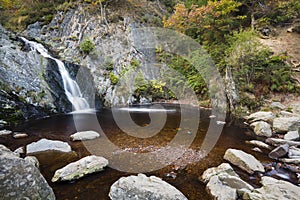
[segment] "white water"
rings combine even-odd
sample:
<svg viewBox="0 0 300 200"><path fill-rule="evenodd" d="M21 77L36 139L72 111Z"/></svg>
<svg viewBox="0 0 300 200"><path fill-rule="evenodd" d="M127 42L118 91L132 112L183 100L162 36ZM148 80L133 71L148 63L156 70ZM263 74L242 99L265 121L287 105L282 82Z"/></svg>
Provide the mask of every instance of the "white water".
<svg viewBox="0 0 300 200"><path fill-rule="evenodd" d="M25 43L29 45L31 49L36 51L40 53L43 57L52 59L53 60L57 63L60 73L62 77L65 93L68 99L72 104L74 108L75 111L87 110L90 109L89 105L86 99L83 97L79 87L76 81L72 79L71 79L70 75L66 69L64 63L61 61L57 59L52 57L48 52L43 45L36 42L30 41L25 38L21 37L20 37Z"/></svg>

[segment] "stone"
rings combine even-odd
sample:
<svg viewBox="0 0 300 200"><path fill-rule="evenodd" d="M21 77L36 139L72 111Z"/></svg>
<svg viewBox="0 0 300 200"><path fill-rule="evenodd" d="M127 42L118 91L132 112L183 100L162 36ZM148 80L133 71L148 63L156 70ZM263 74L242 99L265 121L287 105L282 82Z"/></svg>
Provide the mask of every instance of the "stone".
<svg viewBox="0 0 300 200"><path fill-rule="evenodd" d="M69 144L65 142L58 141L45 139L42 139L40 140L27 145L26 148L26 153L29 154L46 151L56 151L67 152L71 152L71 148Z"/></svg>
<svg viewBox="0 0 300 200"><path fill-rule="evenodd" d="M72 141L76 141L89 140L95 139L101 136L100 135L100 134L94 131L81 131L83 132L78 132L70 136L70 138Z"/></svg>
<svg viewBox="0 0 300 200"><path fill-rule="evenodd" d="M225 163L223 163L217 167L214 167L210 168L203 172L202 176L199 178L202 182L207 183L211 177L222 173L226 173L232 176L238 176L230 165L231 164Z"/></svg>
<svg viewBox="0 0 300 200"><path fill-rule="evenodd" d="M88 174L90 174L96 172L103 171L104 167L108 166L108 160L104 158L99 156L92 155L80 159L80 160L71 163L60 169L56 170L56 171L52 179L52 182L63 181L69 181L73 180L78 179Z"/></svg>
<svg viewBox="0 0 300 200"><path fill-rule="evenodd" d="M2 120L0 120L0 129L4 128L7 123L6 121Z"/></svg>
<svg viewBox="0 0 300 200"><path fill-rule="evenodd" d="M25 152L25 148L24 147L20 147L18 148L13 152L19 154L24 154Z"/></svg>
<svg viewBox="0 0 300 200"><path fill-rule="evenodd" d="M299 146L300 144L300 142L296 141L284 140L285 139L273 138L267 138L265 141L265 142L274 146L279 146L285 144L287 144L291 146Z"/></svg>
<svg viewBox="0 0 300 200"><path fill-rule="evenodd" d="M228 174L221 174L218 176L222 183L232 188L240 190L238 189L246 189L251 191L254 190L253 186L252 186L246 182L241 179L240 177L236 176L232 176Z"/></svg>
<svg viewBox="0 0 300 200"><path fill-rule="evenodd" d="M273 159L276 159L281 158L287 155L289 151L289 146L288 144L285 144L281 145L277 147L269 153L269 157Z"/></svg>
<svg viewBox="0 0 300 200"><path fill-rule="evenodd" d="M272 108L278 108L282 110L286 109L286 106L282 104L279 102L272 102L270 106Z"/></svg>
<svg viewBox="0 0 300 200"><path fill-rule="evenodd" d="M290 131L285 134L284 137L285 140L299 140L299 134L298 130L294 131Z"/></svg>
<svg viewBox="0 0 300 200"><path fill-rule="evenodd" d="M300 148L297 148L293 146L291 146L290 148L289 146L288 157L291 158L299 158L300 160Z"/></svg>
<svg viewBox="0 0 300 200"><path fill-rule="evenodd" d="M252 140L250 141L246 141L246 143L254 145L261 148L268 149L269 150L273 148L269 145L261 141L257 140Z"/></svg>
<svg viewBox="0 0 300 200"><path fill-rule="evenodd" d="M254 190L253 192L245 192L243 196L243 200L258 200L262 199L279 200L277 199L286 200L298 200L300 196L300 187L297 186L290 183L286 181L276 179L271 177L263 176L261 180L262 187Z"/></svg>
<svg viewBox="0 0 300 200"><path fill-rule="evenodd" d="M136 176L132 175L127 177L122 177L112 185L110 189L109 196L112 200L118 200L122 199L131 200L136 200L138 199L145 200L149 199L154 200L162 200L160 199L169 200L188 200L181 192L171 185L159 178L154 176L147 177L147 176L143 174L139 174Z"/></svg>
<svg viewBox="0 0 300 200"><path fill-rule="evenodd" d="M20 158L15 154L2 145L0 145L0 183L1 199L36 199L55 200L55 196L53 191L48 184L37 168L30 163Z"/></svg>
<svg viewBox="0 0 300 200"><path fill-rule="evenodd" d="M36 167L39 168L39 163L38 159L34 156L27 156L23 159L26 161L30 163Z"/></svg>
<svg viewBox="0 0 300 200"><path fill-rule="evenodd" d="M280 161L286 163L299 165L300 163L300 158L282 158L284 159L279 159Z"/></svg>
<svg viewBox="0 0 300 200"><path fill-rule="evenodd" d="M265 170L262 164L253 156L240 150L234 149L227 149L225 153L224 158L226 160L249 173L249 174L253 174L256 171L261 172L265 172Z"/></svg>
<svg viewBox="0 0 300 200"><path fill-rule="evenodd" d="M250 126L254 128L254 132L257 136L270 137L272 136L272 132L270 124L267 123L263 121L259 121L252 123Z"/></svg>
<svg viewBox="0 0 300 200"><path fill-rule="evenodd" d="M1 130L0 132L0 136L3 135L8 135L12 133L12 131L8 130Z"/></svg>
<svg viewBox="0 0 300 200"><path fill-rule="evenodd" d="M238 198L237 191L236 189L232 188L229 186L222 183L222 181L217 177L219 176L213 176L209 181L206 187L206 190L209 195L213 198L211 199L226 200L235 200Z"/></svg>
<svg viewBox="0 0 300 200"><path fill-rule="evenodd" d="M300 117L300 115L298 114L285 111L280 111L280 115L283 117Z"/></svg>
<svg viewBox="0 0 300 200"><path fill-rule="evenodd" d="M267 122L272 123L274 118L275 118L275 115L271 112L260 111L255 113L254 113L246 117L247 120L250 120L250 122L260 121L264 121Z"/></svg>
<svg viewBox="0 0 300 200"><path fill-rule="evenodd" d="M263 153L263 152L260 148L256 147L254 148L251 149L251 150L256 152Z"/></svg>
<svg viewBox="0 0 300 200"><path fill-rule="evenodd" d="M295 102L291 104L290 107L292 108L292 112L298 114L300 114L300 103L299 102Z"/></svg>
<svg viewBox="0 0 300 200"><path fill-rule="evenodd" d="M28 137L28 134L24 133L15 132L13 135L14 138L17 139Z"/></svg>
<svg viewBox="0 0 300 200"><path fill-rule="evenodd" d="M275 118L273 121L273 127L274 131L280 133L284 133L289 131L298 130L298 129L300 126L300 117L278 117L280 118Z"/></svg>

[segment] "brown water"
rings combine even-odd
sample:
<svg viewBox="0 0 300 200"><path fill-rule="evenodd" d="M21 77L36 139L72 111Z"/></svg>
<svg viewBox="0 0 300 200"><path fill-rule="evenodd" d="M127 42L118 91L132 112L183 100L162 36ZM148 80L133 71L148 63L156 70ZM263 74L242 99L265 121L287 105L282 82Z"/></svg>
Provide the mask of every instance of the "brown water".
<svg viewBox="0 0 300 200"><path fill-rule="evenodd" d="M211 152L206 157L202 158L204 154L200 149L202 143L207 131L210 120L215 120L209 118L210 111L205 110L201 110L201 116L198 130L195 139L189 148L181 146L172 149L172 153L164 150L177 133L181 116L177 106L168 104L167 109L176 109L176 112L171 112L167 114L167 120L163 129L156 135L150 138L143 139L130 136L121 131L114 121L111 110L104 109L96 113L103 131L102 136L99 140L104 139L103 134L123 151L139 154L158 150L162 155L156 159L161 159L185 152L181 158L161 169L146 173L148 175L154 175L159 177L171 184L185 194L188 199L210 199L205 190L205 185L197 179L207 168L219 165L224 161L222 158L227 148L236 148L251 153L266 165L273 162L264 154L258 153L251 151L252 146L245 143L245 141L253 138L246 129L235 126L224 126L222 133L217 143ZM59 115L44 119L24 123L24 124L14 128L15 130L28 133L29 137L21 139L15 139L11 136L0 136L0 142L13 150L37 140L44 138L55 140L59 140L68 142L76 153L60 153L54 152L40 153L35 155L39 159L41 172L55 192L57 199L80 199L84 200L91 199L108 199L109 190L111 185L122 176L127 176L133 173L122 172L109 167L101 172L89 175L79 180L71 182L52 183L51 179L55 171L69 163L91 154L82 142L73 142L68 139L70 135L77 131L74 124L73 115L69 115ZM147 126L151 121L147 112L131 112L131 117L139 126ZM258 186L257 178L249 176L243 172L235 168L242 178L251 182L253 186ZM88 127L90 126L91 114L77 114L76 117ZM129 160L127 164L134 164L139 165L143 163L130 163Z"/></svg>

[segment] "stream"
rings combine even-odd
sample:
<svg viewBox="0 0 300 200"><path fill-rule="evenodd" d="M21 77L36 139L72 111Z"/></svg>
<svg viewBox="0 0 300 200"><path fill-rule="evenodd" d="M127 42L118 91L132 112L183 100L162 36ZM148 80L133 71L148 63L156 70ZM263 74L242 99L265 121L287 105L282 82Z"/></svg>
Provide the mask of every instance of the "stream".
<svg viewBox="0 0 300 200"><path fill-rule="evenodd" d="M72 114L58 115L38 120L28 121L15 127L12 127L13 131L26 132L29 136L25 138L18 139L14 139L12 135L0 136L0 143L13 150L43 138L54 140L66 141L72 146L73 153L46 152L34 154L38 159L40 163L40 170L50 185L53 189L57 199L102 199L109 199L108 194L111 185L121 177L131 175L132 173L119 171L108 166L104 171L92 174L78 180L70 182L51 183L51 179L55 171L69 163L77 160L90 154L83 142L74 142L70 141L69 136L77 131L74 122L73 117L80 118L81 121L88 124L94 114L88 113L74 113ZM200 121L198 131L194 140L190 147L181 149L180 148L174 149L174 154L170 155L165 155L163 150L161 157L172 156L177 153L184 151L183 156L161 169L146 173L146 175L154 175L159 177L171 184L181 191L188 199L210 199L205 190L205 185L197 179L207 168L217 166L223 162L223 155L228 148L236 148L252 154L257 158L265 165L272 163L266 154L252 151L252 146L244 142L253 138L247 129L232 125L225 125L221 135L217 143L209 154L203 158L200 149L211 119L209 110L200 109ZM114 119L111 109L104 109L97 111L96 115L103 131L101 138L105 134L108 139L124 151L137 153L137 154L165 148L176 134L178 130L181 115L179 105L161 104L168 110L172 110L172 112L167 112L167 119L165 124L161 131L153 137L147 138L135 138L124 133L117 125ZM137 106L129 112L131 117L138 126L145 126L150 123L149 111L147 113L147 106ZM250 176L236 168L233 169L245 180L249 182L254 186L258 187L259 183L256 175ZM131 164L139 165L139 163L131 163L127 161ZM276 175L276 173L270 175Z"/></svg>

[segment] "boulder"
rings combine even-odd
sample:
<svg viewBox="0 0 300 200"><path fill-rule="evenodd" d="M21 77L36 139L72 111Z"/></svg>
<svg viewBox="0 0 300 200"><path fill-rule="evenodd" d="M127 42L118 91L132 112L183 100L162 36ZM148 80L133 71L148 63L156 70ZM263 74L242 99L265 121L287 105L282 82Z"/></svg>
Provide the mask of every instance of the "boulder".
<svg viewBox="0 0 300 200"><path fill-rule="evenodd" d="M209 181L211 177L222 173L226 173L232 176L234 176L238 177L238 176L230 165L231 164L225 163L223 163L217 167L213 167L206 170L199 179L203 182L206 183Z"/></svg>
<svg viewBox="0 0 300 200"><path fill-rule="evenodd" d="M3 135L7 135L12 133L12 131L8 130L1 130L0 132L0 136Z"/></svg>
<svg viewBox="0 0 300 200"><path fill-rule="evenodd" d="M283 157L287 155L289 151L289 146L288 144L285 144L281 145L277 147L269 153L269 157L273 159L277 159Z"/></svg>
<svg viewBox="0 0 300 200"><path fill-rule="evenodd" d="M26 147L26 151L28 155L29 154L46 151L56 151L67 152L71 152L71 148L69 144L65 142L58 141L45 139L42 139L40 140L27 145Z"/></svg>
<svg viewBox="0 0 300 200"><path fill-rule="evenodd" d="M29 162L25 161L26 160L20 158L14 153L2 145L0 145L0 173L1 171L0 179L0 183L1 199L37 199L54 200L55 198L53 191L48 184L37 168Z"/></svg>
<svg viewBox="0 0 300 200"><path fill-rule="evenodd" d="M294 131L290 131L286 134L284 135L284 139L287 140L299 140L299 134L298 130Z"/></svg>
<svg viewBox="0 0 300 200"><path fill-rule="evenodd" d="M112 200L118 200L122 199L131 200L143 199L160 200L162 199L167 200L188 200L181 192L171 185L157 177L153 176L148 177L143 174L138 174L137 176L131 175L133 176L123 177L121 178L112 185L110 189L109 196Z"/></svg>
<svg viewBox="0 0 300 200"><path fill-rule="evenodd" d="M100 134L94 131L81 131L83 132L78 132L70 136L70 138L72 141L76 141L89 140L94 139L100 137Z"/></svg>
<svg viewBox="0 0 300 200"><path fill-rule="evenodd" d="M300 126L300 117L278 117L280 118L275 118L273 121L273 127L274 131L280 133L284 133L289 131L298 130L298 129Z"/></svg>
<svg viewBox="0 0 300 200"><path fill-rule="evenodd" d="M254 132L257 136L270 137L272 136L272 133L271 126L267 123L263 121L258 121L253 123L249 126L253 127L254 131Z"/></svg>
<svg viewBox="0 0 300 200"><path fill-rule="evenodd" d="M284 140L285 139L273 138L267 138L265 141L265 142L274 146L279 146L285 144L287 144L291 146L299 146L300 144L300 142L296 141Z"/></svg>
<svg viewBox="0 0 300 200"><path fill-rule="evenodd" d="M78 179L88 174L90 174L96 172L102 171L104 167L108 166L108 160L102 157L101 157L93 155L92 156L88 156L81 159L75 162L71 163L60 169L56 170L56 171L52 179L52 182L63 181L69 181L73 180Z"/></svg>
<svg viewBox="0 0 300 200"><path fill-rule="evenodd" d="M288 157L291 158L299 158L300 160L300 149L293 146L291 146L290 148L289 146Z"/></svg>
<svg viewBox="0 0 300 200"><path fill-rule="evenodd" d="M272 102L270 106L272 108L278 108L282 110L286 109L286 106L282 104L279 102Z"/></svg>
<svg viewBox="0 0 300 200"><path fill-rule="evenodd" d="M253 156L240 150L234 149L229 149L225 151L224 159L235 165L244 170L250 174L252 174L256 171L261 172L265 172L265 170L262 164Z"/></svg>
<svg viewBox="0 0 300 200"><path fill-rule="evenodd" d="M273 148L269 145L261 141L257 140L252 140L250 141L246 141L246 143L254 145L261 148L268 149L269 150Z"/></svg>
<svg viewBox="0 0 300 200"><path fill-rule="evenodd" d="M251 121L252 122L259 121L263 121L267 122L272 123L274 118L275 118L275 115L271 112L260 111L255 113L254 113L246 117L246 119Z"/></svg>
<svg viewBox="0 0 300 200"><path fill-rule="evenodd" d="M238 198L237 191L236 189L232 188L229 186L222 183L218 176L213 176L209 181L206 187L207 192L209 193L212 198L212 199L225 200L235 200Z"/></svg>
<svg viewBox="0 0 300 200"><path fill-rule="evenodd" d="M254 190L253 192L245 192L243 196L243 200L253 200L266 199L275 200L282 199L289 200L298 200L300 196L300 187L293 185L293 184L286 181L274 179L275 178L263 176L261 180L262 187Z"/></svg>

